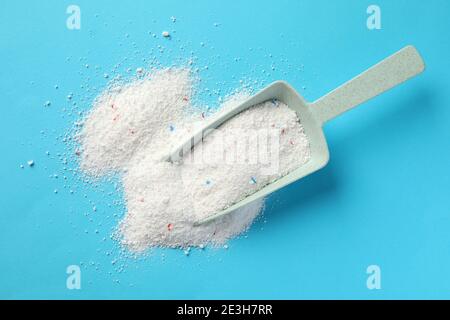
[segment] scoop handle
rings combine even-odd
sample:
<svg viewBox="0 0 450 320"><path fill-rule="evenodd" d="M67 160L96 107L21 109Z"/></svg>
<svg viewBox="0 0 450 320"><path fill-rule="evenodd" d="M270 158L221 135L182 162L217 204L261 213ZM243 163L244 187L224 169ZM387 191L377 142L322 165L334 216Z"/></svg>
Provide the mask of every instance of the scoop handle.
<svg viewBox="0 0 450 320"><path fill-rule="evenodd" d="M424 62L416 48L412 46L407 46L367 70L324 96L311 104L311 109L317 120L323 124L350 109L398 85L420 73L426 68Z"/></svg>

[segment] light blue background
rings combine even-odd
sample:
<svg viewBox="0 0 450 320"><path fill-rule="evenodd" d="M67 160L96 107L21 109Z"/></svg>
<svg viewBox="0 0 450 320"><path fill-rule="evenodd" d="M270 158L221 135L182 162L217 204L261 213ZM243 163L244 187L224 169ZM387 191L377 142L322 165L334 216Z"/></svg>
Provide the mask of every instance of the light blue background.
<svg viewBox="0 0 450 320"><path fill-rule="evenodd" d="M372 32L366 28L366 9L373 1L358 0L246 1L75 1L81 8L81 30L67 30L66 23L68 1L3 1L0 10L0 148L0 298L339 298L379 299L384 298L450 298L450 75L450 1L376 0L382 11L382 30ZM204 86L224 94L238 86L241 78L260 79L259 86L278 79L288 80L309 100L315 99L407 44L414 44L423 55L428 68L423 75L344 115L325 127L331 158L329 165L319 172L278 192L269 198L265 216L254 224L247 237L231 241L228 249L194 250L188 258L177 250L157 250L144 259L120 258L116 242L108 237L124 211L119 204L110 205L121 198L109 184L96 188L87 187L66 170L61 160L65 151L63 136L75 118L62 109L71 107L65 96L73 91L79 110L87 109L94 96L107 83L102 75L127 56L117 73L146 64L141 59L156 55L165 66L194 54L199 67L210 66L202 74ZM66 267L72 264L82 265L82 290L66 290ZM380 265L382 272L382 290L366 289L366 268L372 264ZM173 32L171 41L159 36L164 29ZM29 169L25 162L31 158L36 166ZM157 54L157 45L165 46L165 53ZM42 105L48 100L53 103L48 109ZM170 16L177 16L177 23L171 23ZM149 37L148 31L156 33L158 38Z"/></svg>

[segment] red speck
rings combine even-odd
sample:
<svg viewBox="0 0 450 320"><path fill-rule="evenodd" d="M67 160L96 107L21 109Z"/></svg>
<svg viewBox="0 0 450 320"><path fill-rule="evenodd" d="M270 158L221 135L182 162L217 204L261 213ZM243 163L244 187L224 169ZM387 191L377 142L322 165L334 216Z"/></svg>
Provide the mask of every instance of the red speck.
<svg viewBox="0 0 450 320"><path fill-rule="evenodd" d="M129 130L130 134L135 134L136 131L132 129Z"/></svg>
<svg viewBox="0 0 450 320"><path fill-rule="evenodd" d="M114 109L115 109L115 105L113 104L111 104L111 108Z"/></svg>
<svg viewBox="0 0 450 320"><path fill-rule="evenodd" d="M291 140L290 139L290 144L293 145L294 145L294 142Z"/></svg>
<svg viewBox="0 0 450 320"><path fill-rule="evenodd" d="M285 129L284 128L281 130L281 134L285 134Z"/></svg>
<svg viewBox="0 0 450 320"><path fill-rule="evenodd" d="M271 127L274 128L275 126L275 124L272 124Z"/></svg>
<svg viewBox="0 0 450 320"><path fill-rule="evenodd" d="M184 96L186 97L183 97L183 101L187 102L189 100L188 97Z"/></svg>
<svg viewBox="0 0 450 320"><path fill-rule="evenodd" d="M139 200L140 202L144 202L144 198L140 198Z"/></svg>
<svg viewBox="0 0 450 320"><path fill-rule="evenodd" d="M116 121L118 119L119 115L116 115L113 119L113 121Z"/></svg>
<svg viewBox="0 0 450 320"><path fill-rule="evenodd" d="M173 228L173 224L169 223L167 226L168 231L171 231Z"/></svg>
<svg viewBox="0 0 450 320"><path fill-rule="evenodd" d="M81 154L82 153L78 150L76 150L75 153L76 156L80 156Z"/></svg>

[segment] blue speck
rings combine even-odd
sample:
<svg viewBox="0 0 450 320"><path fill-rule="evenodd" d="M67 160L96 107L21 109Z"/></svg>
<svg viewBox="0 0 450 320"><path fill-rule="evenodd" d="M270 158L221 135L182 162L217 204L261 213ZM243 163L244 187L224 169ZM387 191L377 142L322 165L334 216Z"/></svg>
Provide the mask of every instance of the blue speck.
<svg viewBox="0 0 450 320"><path fill-rule="evenodd" d="M250 182L250 184L256 184L257 182L256 178L255 177L251 177Z"/></svg>
<svg viewBox="0 0 450 320"><path fill-rule="evenodd" d="M276 99L272 99L271 101L274 106L278 106L278 101Z"/></svg>
<svg viewBox="0 0 450 320"><path fill-rule="evenodd" d="M169 125L169 128L172 133L175 129L175 127L173 125Z"/></svg>
<svg viewBox="0 0 450 320"><path fill-rule="evenodd" d="M206 185L210 185L211 183L211 181L210 180L206 180Z"/></svg>

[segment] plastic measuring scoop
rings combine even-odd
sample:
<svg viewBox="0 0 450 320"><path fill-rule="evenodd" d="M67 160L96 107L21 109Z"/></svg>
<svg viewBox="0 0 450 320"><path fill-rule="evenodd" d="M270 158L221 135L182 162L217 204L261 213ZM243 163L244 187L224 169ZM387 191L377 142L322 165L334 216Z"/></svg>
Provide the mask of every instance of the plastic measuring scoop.
<svg viewBox="0 0 450 320"><path fill-rule="evenodd" d="M210 216L196 222L195 225L201 225L230 213L243 206L255 200L266 196L271 193L324 167L329 162L329 151L322 128L325 123L352 108L384 92L422 72L425 67L424 62L416 49L412 46L407 46L314 102L310 103L306 101L287 83L283 81L276 81L241 104L236 106L218 117L211 120L171 153L165 160L178 161L184 153L192 148L214 129L239 113L253 106L272 99L276 99L284 103L290 108L296 111L310 144L311 157L308 162L295 170L271 183L240 201Z"/></svg>

